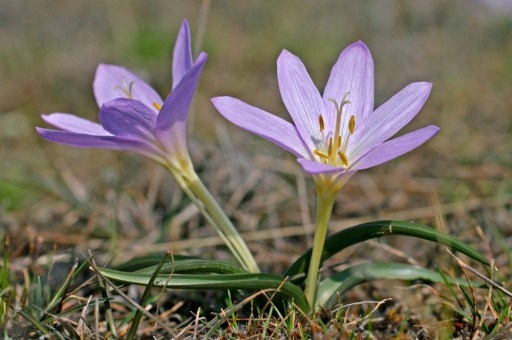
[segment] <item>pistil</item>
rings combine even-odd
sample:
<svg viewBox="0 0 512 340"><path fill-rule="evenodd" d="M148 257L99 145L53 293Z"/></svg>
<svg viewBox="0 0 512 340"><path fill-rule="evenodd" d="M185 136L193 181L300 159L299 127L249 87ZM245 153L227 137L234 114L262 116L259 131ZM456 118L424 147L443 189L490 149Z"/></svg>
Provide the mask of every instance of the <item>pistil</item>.
<svg viewBox="0 0 512 340"><path fill-rule="evenodd" d="M341 135L341 120L344 106L351 102L347 99L350 93L346 93L339 104L333 99L328 99L335 105L336 111L336 119L334 129L334 134L327 138L325 134L325 125L323 117L320 113L319 118L319 126L321 134L322 142L319 149L312 150L316 156L318 156L323 164L329 164L335 166L348 167L349 165L348 157L346 155L346 151L350 136L355 132L355 116L351 115L348 124L348 133L344 136Z"/></svg>
<svg viewBox="0 0 512 340"><path fill-rule="evenodd" d="M119 90L123 92L126 96L127 98L132 99L133 99L133 97L132 88L135 82L136 81L131 81L127 86L125 79L123 79L123 85L118 85L114 86L114 90Z"/></svg>

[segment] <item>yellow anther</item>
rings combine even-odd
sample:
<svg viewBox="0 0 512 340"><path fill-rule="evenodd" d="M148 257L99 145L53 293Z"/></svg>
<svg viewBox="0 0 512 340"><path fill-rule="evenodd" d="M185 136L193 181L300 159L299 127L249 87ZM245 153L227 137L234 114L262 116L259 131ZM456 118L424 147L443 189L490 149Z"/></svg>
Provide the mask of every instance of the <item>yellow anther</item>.
<svg viewBox="0 0 512 340"><path fill-rule="evenodd" d="M351 135L354 133L355 127L355 117L353 114L350 118L349 123L349 131Z"/></svg>
<svg viewBox="0 0 512 340"><path fill-rule="evenodd" d="M349 165L348 160L346 156L343 152L339 151L338 150L338 154L342 162L345 166L348 166Z"/></svg>
<svg viewBox="0 0 512 340"><path fill-rule="evenodd" d="M332 138L333 137L329 138L328 149L328 156L329 154L332 158L333 152L332 154L333 148L333 143Z"/></svg>
<svg viewBox="0 0 512 340"><path fill-rule="evenodd" d="M316 155L324 159L329 159L329 156L326 154L320 151L315 149L315 150L312 152Z"/></svg>
<svg viewBox="0 0 512 340"><path fill-rule="evenodd" d="M320 131L323 132L324 130L324 122L323 117L320 113L319 118Z"/></svg>
<svg viewBox="0 0 512 340"><path fill-rule="evenodd" d="M155 102L154 101L153 106L159 111L160 111L162 107L162 105Z"/></svg>

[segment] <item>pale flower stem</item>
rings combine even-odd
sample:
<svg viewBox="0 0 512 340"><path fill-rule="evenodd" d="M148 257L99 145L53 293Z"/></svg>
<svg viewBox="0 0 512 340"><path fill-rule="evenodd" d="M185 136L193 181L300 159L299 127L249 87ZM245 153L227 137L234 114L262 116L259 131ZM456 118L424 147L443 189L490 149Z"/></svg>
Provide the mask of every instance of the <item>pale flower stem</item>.
<svg viewBox="0 0 512 340"><path fill-rule="evenodd" d="M329 223L335 198L335 195L330 192L323 192L318 189L317 196L317 205L315 229L313 242L312 253L309 265L308 272L306 279L305 294L308 301L311 307L314 308L316 304L316 299L319 269L321 262L321 258L326 237Z"/></svg>
<svg viewBox="0 0 512 340"><path fill-rule="evenodd" d="M216 228L218 233L237 260L247 271L256 273L260 272L259 268L251 252L234 226L197 175L194 170L189 168L186 172L175 173L172 168L168 167L168 170L174 175L181 187L199 209L205 218Z"/></svg>
<svg viewBox="0 0 512 340"><path fill-rule="evenodd" d="M186 180L180 176L175 175L175 178L183 190L191 200L193 202L210 225L214 226L219 236L223 241L226 246L227 246L231 253L242 266L246 267L243 259L239 255L235 248L217 225L206 209L204 205L196 196L190 189L189 185L188 185Z"/></svg>

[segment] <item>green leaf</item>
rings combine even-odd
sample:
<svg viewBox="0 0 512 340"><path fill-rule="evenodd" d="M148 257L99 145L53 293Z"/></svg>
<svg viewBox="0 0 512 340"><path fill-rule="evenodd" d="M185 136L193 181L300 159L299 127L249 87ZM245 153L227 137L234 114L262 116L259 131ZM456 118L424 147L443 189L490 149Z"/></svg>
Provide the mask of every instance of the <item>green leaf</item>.
<svg viewBox="0 0 512 340"><path fill-rule="evenodd" d="M161 262L162 258L166 256L166 254L161 253L159 254L154 254L143 256L138 257L131 259L128 261L115 266L116 269L122 271L134 271L146 268L153 266L157 266ZM198 259L195 257L180 255L173 254L170 262L182 260L187 259Z"/></svg>
<svg viewBox="0 0 512 340"><path fill-rule="evenodd" d="M149 300L152 288L153 288L154 281L159 273L162 267L170 255L165 253L165 256L161 257L160 262L156 267L151 275L148 283L145 287L144 292L141 298L140 305L142 306L146 306L148 300ZM133 318L131 324L129 331L126 337L127 340L131 340L136 337L137 329L139 328L139 324L142 318L142 311L139 309L137 309Z"/></svg>
<svg viewBox="0 0 512 340"><path fill-rule="evenodd" d="M387 279L410 280L426 280L432 282L456 284L464 286L469 285L469 282L465 280L450 278L436 271L401 263L383 263L367 262L354 265L327 278L319 284L318 288L317 299L318 304L328 308L335 304L338 296L341 295L356 285L373 280ZM480 286L479 284L471 282L472 286Z"/></svg>
<svg viewBox="0 0 512 340"><path fill-rule="evenodd" d="M489 265L489 261L481 254L476 250L451 236L440 233L428 227L409 222L401 221L391 221L378 221L366 223L351 227L334 234L326 239L322 256L322 262L339 252L348 247L367 240L384 236L395 235L401 235L419 238L427 240L450 247L485 265ZM311 252L311 248L308 251L292 264L286 273L284 277L290 277L292 282L298 285L303 283L310 262Z"/></svg>
<svg viewBox="0 0 512 340"><path fill-rule="evenodd" d="M309 306L305 296L301 289L290 282L286 282L284 278L276 275L257 273L221 274L178 274L175 273L167 275L157 275L153 283L153 287L160 287L182 289L220 289L225 290L229 289L248 290L260 290L269 289L277 291L281 294L290 299L301 309L305 312L309 312ZM151 278L151 274L130 273L103 268L99 270L104 276L113 280L131 284L147 285Z"/></svg>
<svg viewBox="0 0 512 340"><path fill-rule="evenodd" d="M225 274L248 273L245 269L235 264L228 262L217 260L189 259L181 260L164 263L159 271L160 274L168 274L172 273L187 274L201 274L210 273ZM139 274L150 274L154 272L156 268L156 265L135 271Z"/></svg>
<svg viewBox="0 0 512 340"><path fill-rule="evenodd" d="M185 256L174 255L166 261L160 266L163 256L164 255L152 255L133 259L123 264L116 266L115 269L119 271L130 272L135 272L141 274L147 274L151 275L159 267L159 274L179 273L182 274L189 273L193 274L204 273L232 274L239 273L247 273L247 271L238 265L230 262L215 260L207 260Z"/></svg>

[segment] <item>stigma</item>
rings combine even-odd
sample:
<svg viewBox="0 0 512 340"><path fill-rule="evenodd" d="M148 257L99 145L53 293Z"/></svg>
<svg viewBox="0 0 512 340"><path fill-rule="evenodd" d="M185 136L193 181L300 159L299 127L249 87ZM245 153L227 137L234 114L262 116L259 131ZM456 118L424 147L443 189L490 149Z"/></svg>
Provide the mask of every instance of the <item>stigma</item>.
<svg viewBox="0 0 512 340"><path fill-rule="evenodd" d="M120 90L127 98L132 99L133 99L133 91L132 93L133 86L135 83L135 81L132 81L127 84L126 85L126 81L123 77L123 84L114 86L113 90Z"/></svg>
<svg viewBox="0 0 512 340"><path fill-rule="evenodd" d="M342 131L341 124L343 111L350 102L348 99L349 93L346 93L339 103L333 99L328 100L335 105L336 111L336 116L334 128L327 132L326 136L325 123L322 114L319 115L319 128L322 140L320 144L320 148L313 150L313 154L317 156L322 163L338 167L345 168L349 167L349 160L346 154L348 144L350 138L354 133L356 125L355 116L351 115L349 119L345 135L342 135Z"/></svg>

